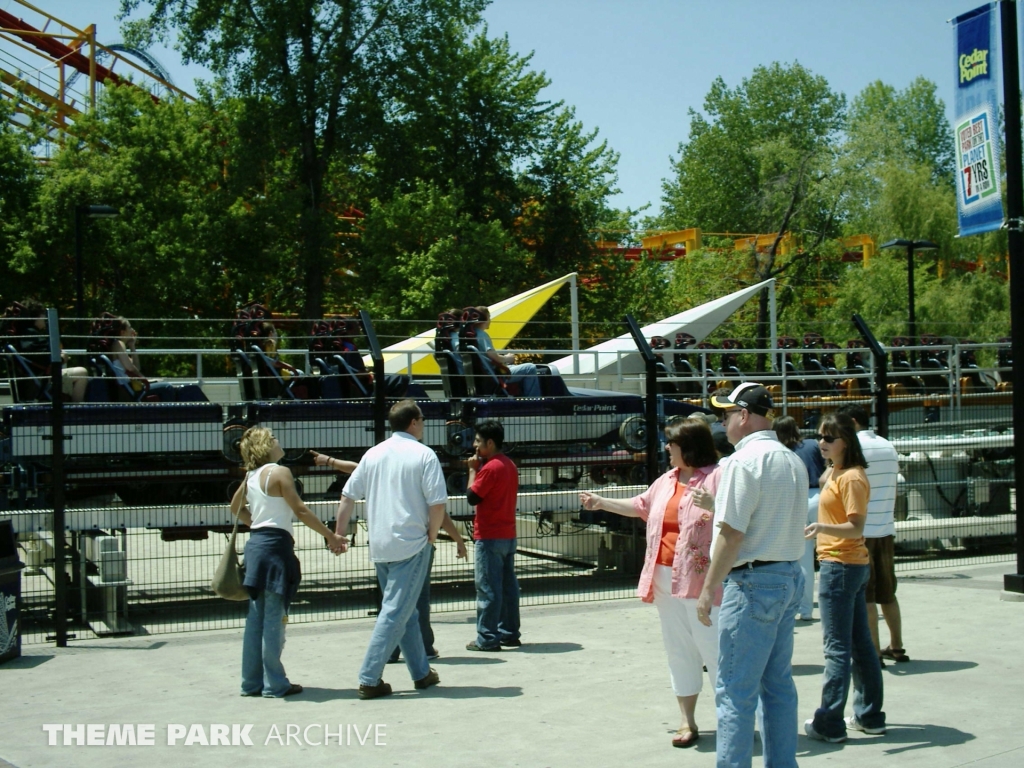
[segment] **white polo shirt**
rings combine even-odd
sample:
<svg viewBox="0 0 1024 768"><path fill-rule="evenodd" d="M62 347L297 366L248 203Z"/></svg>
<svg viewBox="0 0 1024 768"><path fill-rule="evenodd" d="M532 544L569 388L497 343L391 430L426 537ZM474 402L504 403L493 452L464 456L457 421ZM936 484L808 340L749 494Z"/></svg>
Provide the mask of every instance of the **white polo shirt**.
<svg viewBox="0 0 1024 768"><path fill-rule="evenodd" d="M899 469L897 452L890 442L869 430L860 430L857 435L868 466L865 471L870 485L870 494L866 520L863 533L864 538L879 538L895 534L894 513Z"/></svg>
<svg viewBox="0 0 1024 768"><path fill-rule="evenodd" d="M366 518L368 527L370 560L374 562L396 562L408 559L420 552L428 543L429 506L447 503L446 486L441 466L435 453L407 432L394 432L392 437L368 450L347 482L342 492L345 497L354 500L366 499Z"/></svg>
<svg viewBox="0 0 1024 768"><path fill-rule="evenodd" d="M723 523L745 534L734 567L753 561L795 561L800 559L805 547L803 532L807 518L807 489L809 485L807 469L798 455L781 444L772 430L762 430L746 436L736 446L736 450L722 466L722 476L716 496L712 551Z"/></svg>

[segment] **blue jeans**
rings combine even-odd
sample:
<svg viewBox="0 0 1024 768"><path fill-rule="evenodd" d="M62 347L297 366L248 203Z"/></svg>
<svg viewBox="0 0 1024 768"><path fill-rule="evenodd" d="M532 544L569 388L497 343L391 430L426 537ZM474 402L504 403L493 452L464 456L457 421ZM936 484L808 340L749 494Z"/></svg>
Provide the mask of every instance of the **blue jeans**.
<svg viewBox="0 0 1024 768"><path fill-rule="evenodd" d="M854 695L854 714L865 727L885 727L885 715L883 711L883 684L880 664L868 626L865 591L870 569L870 565L851 565L823 560L820 564L819 605L824 643L825 671L821 704L814 714L813 727L820 735L837 738L846 734L844 712L849 692L852 665Z"/></svg>
<svg viewBox="0 0 1024 768"><path fill-rule="evenodd" d="M763 707L762 743L765 768L796 768L797 728L797 692L792 676L794 620L803 588L803 578L798 562L777 563L731 573L725 581L722 604L719 614L719 661L716 695L718 725L716 765L720 768L745 768L751 765L755 715L760 697Z"/></svg>
<svg viewBox="0 0 1024 768"><path fill-rule="evenodd" d="M421 631L425 652L428 657L437 654L434 645L434 635L430 622L430 573L434 559L436 547L432 545L427 574L423 583L416 606L419 626ZM390 662L396 662L400 657L400 649L396 646L390 657Z"/></svg>
<svg viewBox="0 0 1024 768"><path fill-rule="evenodd" d="M514 539L479 540L475 541L475 579L477 599L477 645L483 648L494 648L503 643L520 639L519 588L515 573L514 560L518 540Z"/></svg>
<svg viewBox="0 0 1024 768"><path fill-rule="evenodd" d="M403 561L375 563L377 576L383 595L382 603L359 674L360 685L378 685L386 662L397 644L400 648L413 680L419 680L429 675L429 666L425 651L416 608L423 582L428 575L431 547L427 544L415 555Z"/></svg>
<svg viewBox="0 0 1024 768"><path fill-rule="evenodd" d="M804 586L799 607L797 613L808 619L813 615L815 576L814 564L816 557L816 538L805 540L805 551L799 562L804 579ZM820 489L816 487L809 489L808 500L808 523L818 522L818 509L820 494Z"/></svg>
<svg viewBox="0 0 1024 768"><path fill-rule="evenodd" d="M242 670L242 681L241 692L245 695L255 695L261 693L266 697L281 697L289 690L290 684L280 659L285 641L285 625L287 614L283 595L263 590L257 599L250 598L243 639Z"/></svg>
<svg viewBox="0 0 1024 768"><path fill-rule="evenodd" d="M530 363L524 363L508 366L511 375L508 378L509 383L519 384L522 389L523 397L541 397L542 395L538 373L536 364Z"/></svg>

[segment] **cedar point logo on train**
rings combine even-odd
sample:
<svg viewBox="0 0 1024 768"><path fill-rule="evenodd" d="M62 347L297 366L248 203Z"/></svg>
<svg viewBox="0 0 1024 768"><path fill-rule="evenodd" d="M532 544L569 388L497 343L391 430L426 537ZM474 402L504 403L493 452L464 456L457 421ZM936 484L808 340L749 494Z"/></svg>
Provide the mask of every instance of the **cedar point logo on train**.
<svg viewBox="0 0 1024 768"><path fill-rule="evenodd" d="M962 178L963 201L965 205L990 196L998 191L993 172L994 166L991 137L987 112L982 112L957 126L957 136L960 159L960 171Z"/></svg>

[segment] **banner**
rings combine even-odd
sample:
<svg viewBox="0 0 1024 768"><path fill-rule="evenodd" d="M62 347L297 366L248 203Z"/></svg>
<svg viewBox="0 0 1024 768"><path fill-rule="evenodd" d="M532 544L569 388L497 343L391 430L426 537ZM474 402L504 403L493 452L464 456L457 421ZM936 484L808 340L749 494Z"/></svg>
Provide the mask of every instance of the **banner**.
<svg viewBox="0 0 1024 768"><path fill-rule="evenodd" d="M954 125L957 166L958 217L960 237L1001 229L1004 219L1000 190L999 131L999 48L997 3L990 3L954 19L956 58L955 120Z"/></svg>

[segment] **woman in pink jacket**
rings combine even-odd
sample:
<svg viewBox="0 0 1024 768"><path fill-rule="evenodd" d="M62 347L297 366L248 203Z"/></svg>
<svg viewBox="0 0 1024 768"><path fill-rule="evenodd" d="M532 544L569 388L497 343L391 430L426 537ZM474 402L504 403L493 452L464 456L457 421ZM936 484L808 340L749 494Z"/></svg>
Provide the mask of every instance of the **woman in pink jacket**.
<svg viewBox="0 0 1024 768"><path fill-rule="evenodd" d="M697 622L696 605L709 566L713 515L708 509L718 488L720 474L711 430L700 420L682 419L670 423L665 432L671 467L644 493L631 499L613 499L587 492L580 493L581 505L588 510L603 510L629 517L639 517L647 523L645 561L638 587L638 597L658 607L664 643L669 661L671 683L682 714L682 724L671 741L674 747L691 747L698 741L699 733L694 717L697 700L702 687L702 666L706 666L713 689L715 683L718 657L717 612L721 602L721 586L716 593L712 615L712 628Z"/></svg>

